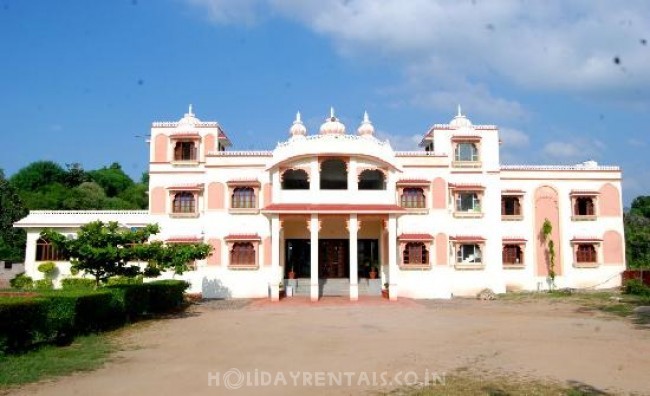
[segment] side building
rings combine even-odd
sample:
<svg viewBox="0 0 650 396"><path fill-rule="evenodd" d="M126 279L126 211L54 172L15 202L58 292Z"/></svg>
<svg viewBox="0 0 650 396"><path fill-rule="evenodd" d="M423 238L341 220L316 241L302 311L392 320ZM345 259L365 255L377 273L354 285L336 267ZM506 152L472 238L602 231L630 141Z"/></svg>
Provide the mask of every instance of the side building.
<svg viewBox="0 0 650 396"><path fill-rule="evenodd" d="M426 132L417 151L398 151L374 136L374 127L366 113L355 134L349 134L332 110L317 134L309 134L298 113L286 140L270 151L230 151L231 141L218 123L200 121L191 110L177 122L154 122L151 129L149 211L32 212L14 225L28 231L26 274L39 279L38 262L57 259L55 249L37 236L44 226L74 234L79 225L94 219L113 220L129 228L157 222L163 231L154 237L170 243L206 242L215 249L209 259L193 263L194 269L181 276L191 282L193 292L201 292L206 297L247 298L278 298L280 283L316 301L321 295L342 294L354 300L360 295L375 295L388 288L390 298L445 298L473 295L487 287L496 292L549 289L549 258L541 226L548 220L553 229L549 237L555 244L556 287L605 288L620 285L620 273L625 269L620 168L590 161L572 166L501 165L499 157L500 135L495 125L475 125L460 111L448 124L436 124ZM69 263L60 263L60 276L68 276Z"/></svg>

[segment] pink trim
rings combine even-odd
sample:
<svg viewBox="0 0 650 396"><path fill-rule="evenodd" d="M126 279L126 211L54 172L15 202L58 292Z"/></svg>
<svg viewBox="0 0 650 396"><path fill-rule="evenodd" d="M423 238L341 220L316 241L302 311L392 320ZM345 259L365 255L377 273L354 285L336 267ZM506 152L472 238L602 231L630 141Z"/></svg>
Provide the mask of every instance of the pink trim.
<svg viewBox="0 0 650 396"><path fill-rule="evenodd" d="M226 184L230 187L231 186L237 186L256 187L260 187L261 183L258 180L254 179L245 179L241 178L243 179L236 179L228 180Z"/></svg>
<svg viewBox="0 0 650 396"><path fill-rule="evenodd" d="M446 193L446 183L444 179L438 177L433 180L432 187L432 209L445 209L447 204Z"/></svg>
<svg viewBox="0 0 650 396"><path fill-rule="evenodd" d="M154 187L151 191L150 203L151 213L154 214L166 214L166 205L167 193L163 187Z"/></svg>
<svg viewBox="0 0 650 396"><path fill-rule="evenodd" d="M283 212L287 213L294 212L298 212L302 213L307 212L360 212L373 213L396 212L405 212L405 209L397 205L363 204L305 204L272 204L265 207L262 211L269 212Z"/></svg>
<svg viewBox="0 0 650 396"><path fill-rule="evenodd" d="M620 233L613 230L609 230L604 234L603 239L604 265L622 265L625 261L623 246L623 239Z"/></svg>
<svg viewBox="0 0 650 396"><path fill-rule="evenodd" d="M502 240L503 243L510 243L514 244L519 243L525 243L528 241L524 238L520 237L503 237Z"/></svg>
<svg viewBox="0 0 650 396"><path fill-rule="evenodd" d="M582 196L596 196L600 194L600 192L599 191L587 190L571 190L570 195L573 196L577 195Z"/></svg>
<svg viewBox="0 0 650 396"><path fill-rule="evenodd" d="M604 240L595 236L575 236L577 237L573 237L570 241L572 243L594 243L601 242Z"/></svg>
<svg viewBox="0 0 650 396"><path fill-rule="evenodd" d="M209 265L216 265L216 266L220 265L221 261L221 240L219 239L210 239L209 238L208 243L212 246L213 250L209 257L208 256L207 263Z"/></svg>
<svg viewBox="0 0 650 396"><path fill-rule="evenodd" d="M263 204L265 207L271 205L272 201L272 185L269 183L264 183L262 190L263 196Z"/></svg>
<svg viewBox="0 0 650 396"><path fill-rule="evenodd" d="M164 162L168 162L168 137L162 134L160 134L155 137L154 142L154 161L159 163Z"/></svg>
<svg viewBox="0 0 650 396"><path fill-rule="evenodd" d="M601 187L599 199L598 198L599 214L601 216L610 216L617 217L621 216L621 201L619 191L613 184L607 183Z"/></svg>
<svg viewBox="0 0 650 396"><path fill-rule="evenodd" d="M263 265L266 266L271 266L272 264L272 248L271 237L270 236L264 238L263 242L264 256L264 260Z"/></svg>
<svg viewBox="0 0 650 396"><path fill-rule="evenodd" d="M448 239L445 233L438 233L435 240L436 248L436 261L437 265L445 266L448 265L448 251L447 253L448 245Z"/></svg>
<svg viewBox="0 0 650 396"><path fill-rule="evenodd" d="M173 236L168 238L164 241L167 243L200 243L204 240L199 237L193 236Z"/></svg>
<svg viewBox="0 0 650 396"><path fill-rule="evenodd" d="M207 134L204 139L204 155L207 156L210 151L217 149L215 146L215 139L213 134Z"/></svg>
<svg viewBox="0 0 650 396"><path fill-rule="evenodd" d="M506 189L501 191L503 195L524 195L526 191L522 190L510 189Z"/></svg>
<svg viewBox="0 0 650 396"><path fill-rule="evenodd" d="M469 189L478 190L483 190L486 188L482 185L469 183L449 183L449 187L452 189L459 190L471 190Z"/></svg>
<svg viewBox="0 0 650 396"><path fill-rule="evenodd" d="M225 237L224 240L228 242L235 241L260 241L261 239L259 235L257 234L245 234L241 233L243 234L230 234Z"/></svg>
<svg viewBox="0 0 650 396"><path fill-rule="evenodd" d="M484 237L478 236L451 236L449 241L460 242L484 242L486 239Z"/></svg>
<svg viewBox="0 0 650 396"><path fill-rule="evenodd" d="M225 206L225 188L223 184L224 183L214 182L208 185L208 209L223 209Z"/></svg>
<svg viewBox="0 0 650 396"><path fill-rule="evenodd" d="M403 241L430 241L434 240L434 236L429 234L421 233L415 233L407 234L409 233L404 233L398 236L398 240Z"/></svg>
<svg viewBox="0 0 650 396"><path fill-rule="evenodd" d="M205 185L201 184L189 184L187 185L179 185L171 186L167 187L167 190L174 191L202 191Z"/></svg>

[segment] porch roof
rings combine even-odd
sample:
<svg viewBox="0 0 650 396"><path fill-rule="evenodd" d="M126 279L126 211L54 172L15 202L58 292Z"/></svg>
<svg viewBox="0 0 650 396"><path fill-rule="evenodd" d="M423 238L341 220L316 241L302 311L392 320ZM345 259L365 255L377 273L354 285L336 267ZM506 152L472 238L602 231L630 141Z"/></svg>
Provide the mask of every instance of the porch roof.
<svg viewBox="0 0 650 396"><path fill-rule="evenodd" d="M262 213L358 213L366 214L391 213L402 213L407 210L397 205L376 204L322 204L300 203L288 203L286 204L271 204L262 209Z"/></svg>

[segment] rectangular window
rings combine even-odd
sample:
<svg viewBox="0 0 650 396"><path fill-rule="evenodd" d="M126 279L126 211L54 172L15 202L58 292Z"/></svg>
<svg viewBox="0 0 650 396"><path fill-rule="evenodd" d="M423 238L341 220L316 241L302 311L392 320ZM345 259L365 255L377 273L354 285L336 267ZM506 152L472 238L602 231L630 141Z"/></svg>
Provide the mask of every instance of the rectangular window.
<svg viewBox="0 0 650 396"><path fill-rule="evenodd" d="M519 197L515 196L502 196L501 201L501 216L521 216L521 207Z"/></svg>
<svg viewBox="0 0 650 396"><path fill-rule="evenodd" d="M476 192L459 192L456 196L456 211L461 212L481 212L480 204L480 200Z"/></svg>
<svg viewBox="0 0 650 396"><path fill-rule="evenodd" d="M400 199L402 207L407 208L426 208L426 201L423 188L404 188Z"/></svg>
<svg viewBox="0 0 650 396"><path fill-rule="evenodd" d="M515 266L523 264L523 252L521 246L516 244L507 244L503 245L502 252L502 262L504 266Z"/></svg>
<svg viewBox="0 0 650 396"><path fill-rule="evenodd" d="M46 241L41 238L37 241L36 246L36 261L62 261L63 259L59 252L50 242Z"/></svg>
<svg viewBox="0 0 650 396"><path fill-rule="evenodd" d="M461 244L457 246L456 257L456 262L459 264L481 264L482 260L481 247L477 244Z"/></svg>
<svg viewBox="0 0 650 396"><path fill-rule="evenodd" d="M4 268L6 269L10 269L8 270L12 269L12 262L8 261L5 261L4 264Z"/></svg>
<svg viewBox="0 0 650 396"><path fill-rule="evenodd" d="M597 263L597 254L595 246L592 244L579 244L576 249L576 262L581 263Z"/></svg>
<svg viewBox="0 0 650 396"><path fill-rule="evenodd" d="M174 150L174 161L197 161L197 152L195 142L191 141L180 141L175 144Z"/></svg>

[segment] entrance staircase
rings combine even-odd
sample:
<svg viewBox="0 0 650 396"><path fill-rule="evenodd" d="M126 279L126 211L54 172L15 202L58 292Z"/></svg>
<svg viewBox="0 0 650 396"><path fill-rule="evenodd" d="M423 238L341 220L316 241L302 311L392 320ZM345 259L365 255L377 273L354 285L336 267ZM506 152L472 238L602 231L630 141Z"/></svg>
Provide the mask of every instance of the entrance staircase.
<svg viewBox="0 0 650 396"><path fill-rule="evenodd" d="M349 279L345 278L331 278L327 279L319 279L319 296L349 296ZM381 295L381 279L369 279L361 278L358 282L359 296L377 296ZM299 296L310 296L310 278L301 278L299 279L285 279L285 286L293 286L293 294Z"/></svg>

